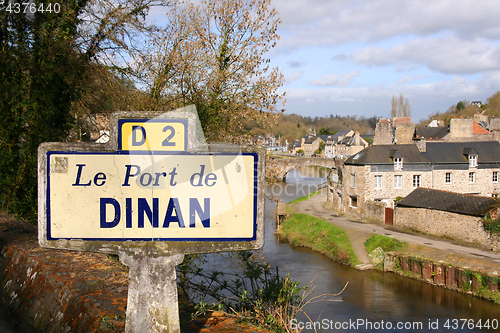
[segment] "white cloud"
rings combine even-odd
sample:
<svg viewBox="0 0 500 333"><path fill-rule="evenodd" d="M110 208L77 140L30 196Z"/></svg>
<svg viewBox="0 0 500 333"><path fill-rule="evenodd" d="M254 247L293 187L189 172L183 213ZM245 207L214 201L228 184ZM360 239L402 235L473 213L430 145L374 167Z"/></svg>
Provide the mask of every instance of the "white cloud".
<svg viewBox="0 0 500 333"><path fill-rule="evenodd" d="M278 0L274 3L283 21L280 31L284 34L279 47L283 51L307 46L328 45L333 46L356 42L375 42L392 38L401 35L428 36L444 32L451 32L463 39L473 39L478 37L496 40L500 34L500 26L497 22L500 12L497 0L435 0L431 3L427 0L404 1L396 0L363 0L354 2L346 0L342 1L298 0Z"/></svg>
<svg viewBox="0 0 500 333"><path fill-rule="evenodd" d="M396 85L384 85L361 87L310 89L301 88L287 89L287 103L286 110L287 114L294 113L310 116L323 116L331 114L365 116L369 117L375 115L388 117L390 113L392 95L401 93L408 98L411 107L413 120L417 122L421 119L425 119L432 113L437 111L444 112L451 106L462 100L485 100L499 90L500 73L485 75L479 79L470 80L463 77L456 76L449 80L444 80L430 83L400 86Z"/></svg>
<svg viewBox="0 0 500 333"><path fill-rule="evenodd" d="M406 64L423 65L432 70L443 73L456 74L471 74L485 71L500 70L500 45L491 43L483 39L468 41L460 39L455 36L444 35L439 37L413 40L386 49L374 46L367 47L353 53L352 58L354 63L370 66L382 66L396 64Z"/></svg>
<svg viewBox="0 0 500 333"><path fill-rule="evenodd" d="M407 84L412 83L419 80L429 77L429 75L414 76L406 75L398 80L396 84L399 85Z"/></svg>
<svg viewBox="0 0 500 333"><path fill-rule="evenodd" d="M292 71L289 75L285 75L285 84L287 84L287 85L295 81L300 80L303 76L304 72L302 71L299 72L295 71L293 73Z"/></svg>
<svg viewBox="0 0 500 333"><path fill-rule="evenodd" d="M337 86L340 80L340 75L336 74L327 74L319 78L315 79L309 81L309 84L316 86Z"/></svg>
<svg viewBox="0 0 500 333"><path fill-rule="evenodd" d="M336 74L327 74L317 79L309 80L309 84L322 87L326 86L341 87L349 86L353 82L354 78L360 76L360 72L357 71L355 72L348 73L341 77L340 75Z"/></svg>

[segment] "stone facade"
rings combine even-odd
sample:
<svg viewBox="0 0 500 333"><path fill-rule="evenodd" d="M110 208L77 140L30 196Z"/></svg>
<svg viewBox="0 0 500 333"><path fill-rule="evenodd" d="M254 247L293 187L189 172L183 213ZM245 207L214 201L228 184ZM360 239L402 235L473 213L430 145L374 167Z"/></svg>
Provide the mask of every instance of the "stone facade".
<svg viewBox="0 0 500 333"><path fill-rule="evenodd" d="M499 181L500 177L500 164L498 167L485 169L479 168L470 168L466 170L449 169L441 170L434 170L432 176L432 187L428 186L423 187L438 189L446 191L467 194L473 194L483 196L490 196L497 197L500 193L500 185ZM470 182L470 173L474 173L474 182ZM494 182L493 173L497 172L497 180ZM450 182L447 182L447 174L449 174Z"/></svg>
<svg viewBox="0 0 500 333"><path fill-rule="evenodd" d="M324 142L321 138L317 137L312 137L314 138L309 138L303 145L304 156L309 157L311 157L314 153L315 151L319 149L320 145L320 142Z"/></svg>
<svg viewBox="0 0 500 333"><path fill-rule="evenodd" d="M491 169L485 169L471 168L467 170L449 170L413 171L396 171L386 172L378 171L376 166L367 166L345 165L344 168L345 179L343 213L359 217L368 216L365 210L366 202L375 201L384 202L388 208L393 208L395 200L399 197L405 197L415 189L414 182L414 176L420 176L420 187L443 190L451 192L484 196L491 196L495 197L500 196L500 167ZM401 187L395 185L395 176L400 176L402 181ZM475 173L475 183L469 182L469 172ZM381 178L381 187L376 188L375 179L376 176ZM355 208L348 199L356 197L357 205ZM355 175L355 187L351 187L351 175ZM497 172L497 182L493 182L493 172ZM451 177L451 183L446 183L447 172Z"/></svg>
<svg viewBox="0 0 500 333"><path fill-rule="evenodd" d="M345 161L343 172L344 182L342 193L342 212L360 218L368 216L366 205L369 202L382 202L389 208L393 208L398 197L405 197L418 187L433 189L456 193L477 195L487 197L500 197L500 147L497 143L485 142L476 144L446 143L428 143L417 148L412 145L386 145L372 146ZM475 156L475 164L468 159ZM396 164L399 159L402 165Z"/></svg>
<svg viewBox="0 0 500 333"><path fill-rule="evenodd" d="M405 197L415 189L413 182L413 176L420 176L420 186L425 187L431 187L432 181L433 171L398 171L386 172L378 171L376 167L367 166L344 165L344 171L345 179L343 212L349 215L356 216L360 218L370 216L366 206L374 202L382 202L386 207L393 208L396 197ZM401 187L395 185L395 176L401 176ZM381 177L381 186L375 186L375 176ZM351 175L354 175L355 181L355 186L351 187ZM356 198L357 204L355 208L351 202L352 198ZM383 220L383 216L375 218Z"/></svg>
<svg viewBox="0 0 500 333"><path fill-rule="evenodd" d="M413 142L413 138L415 131L415 124L413 123L398 123L395 127L394 141L398 144L410 144Z"/></svg>
<svg viewBox="0 0 500 333"><path fill-rule="evenodd" d="M419 208L401 207L396 207L394 217L394 226L411 229L438 236L444 236L470 243L486 247L496 251L500 251L500 241L498 237L492 236L484 230L481 217L470 216L442 211Z"/></svg>
<svg viewBox="0 0 500 333"><path fill-rule="evenodd" d="M392 144L393 142L392 125L392 121L387 119L380 119L376 125L375 134L374 138L373 145L385 145Z"/></svg>

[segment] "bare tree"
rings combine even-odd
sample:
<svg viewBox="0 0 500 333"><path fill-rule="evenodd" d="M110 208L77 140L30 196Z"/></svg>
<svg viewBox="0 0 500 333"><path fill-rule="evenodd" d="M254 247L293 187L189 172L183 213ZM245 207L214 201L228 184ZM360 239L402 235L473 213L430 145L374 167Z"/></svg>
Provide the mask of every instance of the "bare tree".
<svg viewBox="0 0 500 333"><path fill-rule="evenodd" d="M404 97L404 96L401 92L398 98L394 95L393 96L391 102L391 118L398 117L411 117L411 110L410 105L408 99Z"/></svg>
<svg viewBox="0 0 500 333"><path fill-rule="evenodd" d="M149 51L141 60L140 68L144 82L148 88L151 108L160 109L174 105L196 104L205 133L213 139L223 136L239 134L242 119L253 119L260 120L279 113L277 105L285 103L284 94L277 91L283 85L283 76L277 68L270 68L266 54L278 41L277 28L280 20L275 9L270 7L270 0L225 0L219 1L201 0L199 4L192 4L177 6L168 13L169 26L151 39Z"/></svg>

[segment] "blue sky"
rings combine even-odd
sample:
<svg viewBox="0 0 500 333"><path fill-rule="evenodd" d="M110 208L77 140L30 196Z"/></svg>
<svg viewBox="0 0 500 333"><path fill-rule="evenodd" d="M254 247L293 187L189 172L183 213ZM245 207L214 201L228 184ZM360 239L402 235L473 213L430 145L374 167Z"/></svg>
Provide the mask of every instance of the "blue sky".
<svg viewBox="0 0 500 333"><path fill-rule="evenodd" d="M304 116L353 115L370 117L374 115L388 117L390 113L392 95L402 93L410 102L413 120L417 122L435 112L444 112L451 106L462 100L486 102L487 98L500 90L500 2L496 0L367 0L274 0L272 4L278 11L283 22L278 29L281 39L269 55L272 65L279 67L285 76L286 82L282 89L287 92L286 114L296 113Z"/></svg>
<svg viewBox="0 0 500 333"><path fill-rule="evenodd" d="M272 3L278 11L283 22L279 31L282 38L270 55L273 64L279 67L285 75L286 82L283 88L287 93L286 113L295 113L306 116L322 116L332 114L366 116L389 116L392 95L403 93L409 100L414 121L418 121L437 111L444 112L451 106L462 100L484 100L500 90L500 2L483 0L477 1L453 0L376 0L345 1L305 0L276 0Z"/></svg>

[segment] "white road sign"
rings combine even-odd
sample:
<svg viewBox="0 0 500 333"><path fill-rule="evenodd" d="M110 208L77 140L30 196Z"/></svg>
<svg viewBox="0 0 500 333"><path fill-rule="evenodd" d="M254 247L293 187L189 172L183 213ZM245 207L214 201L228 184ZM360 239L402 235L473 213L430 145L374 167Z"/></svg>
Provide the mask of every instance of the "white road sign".
<svg viewBox="0 0 500 333"><path fill-rule="evenodd" d="M153 154L146 152L135 152L127 154L119 152L80 152L48 151L46 155L47 179L46 201L47 217L46 236L49 241L80 239L86 241L136 241L255 241L257 234L257 169L258 155L254 153L235 154L231 153L200 154L157 152Z"/></svg>

